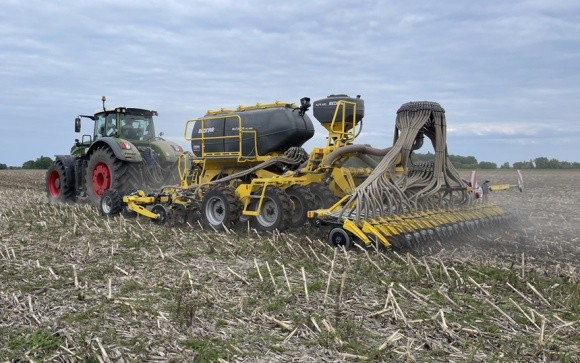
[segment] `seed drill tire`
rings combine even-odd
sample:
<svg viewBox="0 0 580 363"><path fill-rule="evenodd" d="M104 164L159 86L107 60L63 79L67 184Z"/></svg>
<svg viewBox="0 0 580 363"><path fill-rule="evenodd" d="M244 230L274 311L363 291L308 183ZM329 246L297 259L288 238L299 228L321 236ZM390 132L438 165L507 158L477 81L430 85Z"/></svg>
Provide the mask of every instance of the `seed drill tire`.
<svg viewBox="0 0 580 363"><path fill-rule="evenodd" d="M223 230L224 226L228 228L231 227L239 221L242 211L242 204L236 196L235 191L233 187L222 185L216 185L205 193L202 199L201 208L201 218L204 226L218 230Z"/></svg>
<svg viewBox="0 0 580 363"><path fill-rule="evenodd" d="M293 209L291 218L289 226L292 228L299 227L303 226L307 221L307 212L316 209L315 195L306 187L295 185L290 187L285 190L286 193L289 197L293 205Z"/></svg>
<svg viewBox="0 0 580 363"><path fill-rule="evenodd" d="M276 230L283 231L289 228L292 219L293 205L290 198L283 190L278 187L272 186L268 186L265 192L264 197L259 215L251 218L251 223L254 228L264 231L271 231Z"/></svg>
<svg viewBox="0 0 580 363"><path fill-rule="evenodd" d="M327 185L320 183L314 183L307 186L308 190L314 195L315 209L324 209L330 207L338 201L338 198L335 196Z"/></svg>

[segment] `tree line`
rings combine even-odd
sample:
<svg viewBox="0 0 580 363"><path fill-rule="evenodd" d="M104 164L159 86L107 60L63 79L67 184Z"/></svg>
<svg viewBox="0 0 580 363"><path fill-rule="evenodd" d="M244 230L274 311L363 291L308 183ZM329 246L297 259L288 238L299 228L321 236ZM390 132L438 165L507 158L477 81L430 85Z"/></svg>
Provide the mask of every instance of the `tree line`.
<svg viewBox="0 0 580 363"><path fill-rule="evenodd" d="M9 166L3 163L0 163L0 170L13 169L43 169L45 170L49 168L53 161L50 157L41 156L35 160L29 160L23 163L21 167Z"/></svg>
<svg viewBox="0 0 580 363"><path fill-rule="evenodd" d="M511 167L508 161L504 163L498 168L505 169L513 168L516 169L580 169L580 162L575 162L561 161L554 158L550 159L546 157L539 157L528 161L514 162ZM498 165L493 162L483 161L479 161L473 156L448 155L449 159L454 166L459 169L497 169ZM0 163L0 170L9 169L48 169L53 161L50 157L41 156L35 160L28 160L20 167L7 166L6 164ZM412 154L412 160L416 162L419 161L427 161L434 160L434 154L428 152L427 154L415 153Z"/></svg>
<svg viewBox="0 0 580 363"><path fill-rule="evenodd" d="M539 157L532 160L528 161L517 162L513 164L513 168L522 169L580 169L580 162L576 162L560 161L554 158L550 159L546 157Z"/></svg>
<svg viewBox="0 0 580 363"><path fill-rule="evenodd" d="M498 168L505 169L513 168L516 169L580 169L580 162L575 162L561 161L554 158L550 159L546 157L539 157L528 161L514 162L511 167L509 162L504 163ZM459 169L497 169L498 165L494 162L482 161L478 162L476 158L473 156L448 155L449 159L454 166ZM417 161L425 161L434 160L434 154L430 153L425 154L413 153L412 160Z"/></svg>

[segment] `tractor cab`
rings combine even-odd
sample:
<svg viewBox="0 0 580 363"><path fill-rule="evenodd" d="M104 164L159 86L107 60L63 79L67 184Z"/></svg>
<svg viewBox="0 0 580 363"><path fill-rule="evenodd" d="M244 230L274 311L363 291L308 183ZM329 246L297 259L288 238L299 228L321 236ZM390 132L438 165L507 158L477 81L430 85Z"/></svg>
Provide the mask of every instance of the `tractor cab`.
<svg viewBox="0 0 580 363"><path fill-rule="evenodd" d="M93 131L82 134L81 140L76 139L69 155L55 155L56 159L47 175L47 195L51 201L74 201L78 196L87 197L92 203L97 204L106 190L112 188L126 194L140 187L158 187L162 185L171 185L179 183L178 161L184 149L176 143L156 136L153 117L158 115L156 111L138 108L119 107L113 108L105 107L106 97L102 96L103 107L92 115L78 115L75 120L75 132L81 133L81 122L83 118L92 120Z"/></svg>
<svg viewBox="0 0 580 363"><path fill-rule="evenodd" d="M100 112L94 115L94 119L95 123L94 128L94 140L105 137L111 137L122 138L137 144L144 141L148 141L155 138L155 133L153 117L157 115L156 111L132 108L117 108L113 110Z"/></svg>
<svg viewBox="0 0 580 363"><path fill-rule="evenodd" d="M111 109L106 109L105 104L106 99L103 95L103 110L95 113L94 115L79 115L75 120L75 132L81 133L81 118L88 118L94 122L93 134L83 134L81 140L76 139L75 144L71 149L71 155L83 156L95 141L105 138L124 139L136 145L143 145L155 140L155 132L153 116L159 115L156 111L136 108L118 107Z"/></svg>

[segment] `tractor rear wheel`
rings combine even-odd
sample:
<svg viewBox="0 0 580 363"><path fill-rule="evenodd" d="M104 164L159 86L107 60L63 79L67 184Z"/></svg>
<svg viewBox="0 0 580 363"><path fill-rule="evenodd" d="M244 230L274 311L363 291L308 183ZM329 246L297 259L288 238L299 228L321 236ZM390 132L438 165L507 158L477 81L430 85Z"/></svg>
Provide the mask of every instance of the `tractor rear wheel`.
<svg viewBox="0 0 580 363"><path fill-rule="evenodd" d="M201 205L202 221L204 225L218 230L222 230L226 227L232 227L237 221L238 223L241 213L242 205L236 196L235 191L232 187L221 185L217 185L204 194Z"/></svg>
<svg viewBox="0 0 580 363"><path fill-rule="evenodd" d="M140 186L136 183L138 179L136 174L138 171L137 167L131 163L123 161L117 159L112 151L107 147L99 147L91 155L87 164L86 177L86 192L89 199L93 204L97 205L107 189L112 188L117 189L121 195L125 195L128 191L136 189Z"/></svg>
<svg viewBox="0 0 580 363"><path fill-rule="evenodd" d="M64 164L60 161L56 159L50 166L46 174L46 190L48 198L52 202L74 202L76 198L74 185L74 181L67 178Z"/></svg>
<svg viewBox="0 0 580 363"><path fill-rule="evenodd" d="M283 231L289 227L292 219L293 207L290 197L280 188L272 186L268 186L265 192L260 211L257 216L252 218L251 222L256 229L267 231L272 231L276 229Z"/></svg>
<svg viewBox="0 0 580 363"><path fill-rule="evenodd" d="M316 209L315 196L309 189L303 186L294 185L286 189L285 191L292 203L293 209L291 219L289 226L292 227L301 227L306 223L307 219L307 211Z"/></svg>

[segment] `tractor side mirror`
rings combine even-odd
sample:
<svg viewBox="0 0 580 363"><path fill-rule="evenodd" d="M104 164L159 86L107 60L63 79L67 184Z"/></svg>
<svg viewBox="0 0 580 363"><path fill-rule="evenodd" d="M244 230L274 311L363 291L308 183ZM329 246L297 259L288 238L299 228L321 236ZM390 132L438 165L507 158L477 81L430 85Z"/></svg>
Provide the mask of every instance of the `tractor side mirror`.
<svg viewBox="0 0 580 363"><path fill-rule="evenodd" d="M81 119L82 118L78 117L76 118L75 119L75 132L78 133L81 131Z"/></svg>

